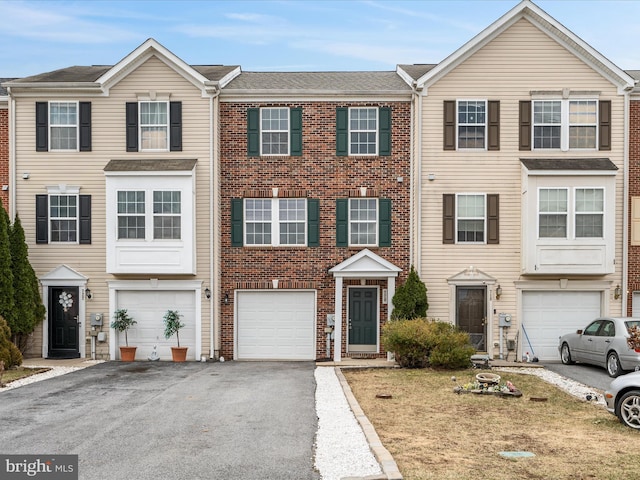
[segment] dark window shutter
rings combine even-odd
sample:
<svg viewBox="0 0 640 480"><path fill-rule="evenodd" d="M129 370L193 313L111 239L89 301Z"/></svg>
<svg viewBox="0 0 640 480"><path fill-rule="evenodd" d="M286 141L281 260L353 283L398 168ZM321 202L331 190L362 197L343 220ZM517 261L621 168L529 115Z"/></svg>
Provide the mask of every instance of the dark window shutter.
<svg viewBox="0 0 640 480"><path fill-rule="evenodd" d="M307 245L310 247L319 247L319 199L307 199Z"/></svg>
<svg viewBox="0 0 640 480"><path fill-rule="evenodd" d="M302 156L302 108L290 108L290 156Z"/></svg>
<svg viewBox="0 0 640 480"><path fill-rule="evenodd" d="M91 244L91 195L79 195L79 244Z"/></svg>
<svg viewBox="0 0 640 480"><path fill-rule="evenodd" d="M44 244L48 243L48 195L40 194L42 195L36 195L36 244Z"/></svg>
<svg viewBox="0 0 640 480"><path fill-rule="evenodd" d="M348 199L336 199L336 246L341 247L348 247Z"/></svg>
<svg viewBox="0 0 640 480"><path fill-rule="evenodd" d="M126 102L126 152L138 152L138 102Z"/></svg>
<svg viewBox="0 0 640 480"><path fill-rule="evenodd" d="M601 100L599 103L599 150L607 151L611 150L611 100Z"/></svg>
<svg viewBox="0 0 640 480"><path fill-rule="evenodd" d="M243 199L231 199L231 245L234 247L243 247Z"/></svg>
<svg viewBox="0 0 640 480"><path fill-rule="evenodd" d="M455 150L456 146L456 101L444 101L443 118L443 150Z"/></svg>
<svg viewBox="0 0 640 480"><path fill-rule="evenodd" d="M531 101L519 101L519 151L531 151L532 127L532 109Z"/></svg>
<svg viewBox="0 0 640 480"><path fill-rule="evenodd" d="M249 108L247 111L247 156L260 156L260 112L258 108Z"/></svg>
<svg viewBox="0 0 640 480"><path fill-rule="evenodd" d="M500 101L488 101L488 150L493 151L500 150Z"/></svg>
<svg viewBox="0 0 640 480"><path fill-rule="evenodd" d="M379 234L378 245L381 247L391 247L391 199L378 199L379 211Z"/></svg>
<svg viewBox="0 0 640 480"><path fill-rule="evenodd" d="M487 223L488 227L487 240L487 244L499 244L499 194L487 194Z"/></svg>
<svg viewBox="0 0 640 480"><path fill-rule="evenodd" d="M391 156L391 109L388 107L381 107L379 110L379 156Z"/></svg>
<svg viewBox="0 0 640 480"><path fill-rule="evenodd" d="M48 151L48 102L36 102L36 151Z"/></svg>
<svg viewBox="0 0 640 480"><path fill-rule="evenodd" d="M455 244L455 194L443 194L443 244Z"/></svg>
<svg viewBox="0 0 640 480"><path fill-rule="evenodd" d="M79 134L80 140L79 151L92 151L91 125L92 121L91 116L91 102L79 102Z"/></svg>
<svg viewBox="0 0 640 480"><path fill-rule="evenodd" d="M170 103L170 151L182 151L182 102L174 101Z"/></svg>
<svg viewBox="0 0 640 480"><path fill-rule="evenodd" d="M336 110L336 156L347 156L349 148L348 127L348 108L338 107Z"/></svg>

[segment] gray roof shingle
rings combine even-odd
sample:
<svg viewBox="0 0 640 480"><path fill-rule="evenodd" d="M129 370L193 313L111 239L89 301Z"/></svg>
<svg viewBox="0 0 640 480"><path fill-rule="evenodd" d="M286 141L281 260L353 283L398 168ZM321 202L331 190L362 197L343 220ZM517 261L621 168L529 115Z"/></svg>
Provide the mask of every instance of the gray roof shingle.
<svg viewBox="0 0 640 480"><path fill-rule="evenodd" d="M14 78L0 78L0 96L7 96L8 94L6 87L5 88L2 84L5 82L13 81L17 79Z"/></svg>
<svg viewBox="0 0 640 480"><path fill-rule="evenodd" d="M438 65L436 64L401 64L397 65L408 74L413 80L417 80L432 69Z"/></svg>

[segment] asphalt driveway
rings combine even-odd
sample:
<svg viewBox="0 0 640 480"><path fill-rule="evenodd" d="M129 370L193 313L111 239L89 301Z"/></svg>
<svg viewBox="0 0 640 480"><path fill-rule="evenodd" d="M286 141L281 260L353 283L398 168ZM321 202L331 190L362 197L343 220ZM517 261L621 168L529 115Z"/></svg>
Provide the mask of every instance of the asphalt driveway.
<svg viewBox="0 0 640 480"><path fill-rule="evenodd" d="M605 391L613 380L607 373L605 369L600 367L584 364L565 365L557 362L543 362L542 364L549 370L588 386Z"/></svg>
<svg viewBox="0 0 640 480"><path fill-rule="evenodd" d="M79 479L84 480L120 480L126 478L162 480L199 479L234 480L316 480L320 477L313 469L313 448L317 424L314 394L314 363L239 362L207 363L138 362L134 363L107 362L62 376L3 392L0 397L0 454L77 454L79 458Z"/></svg>

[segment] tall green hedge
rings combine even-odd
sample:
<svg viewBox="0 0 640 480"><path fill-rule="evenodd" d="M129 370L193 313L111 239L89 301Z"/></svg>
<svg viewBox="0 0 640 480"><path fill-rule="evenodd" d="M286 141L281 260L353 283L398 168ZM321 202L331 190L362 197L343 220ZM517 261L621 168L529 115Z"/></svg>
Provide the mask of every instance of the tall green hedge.
<svg viewBox="0 0 640 480"><path fill-rule="evenodd" d="M404 319L425 318L428 309L427 290L425 285L420 279L413 266L411 266L410 272L405 282L398 287L392 299L394 308L392 315L392 319Z"/></svg>
<svg viewBox="0 0 640 480"><path fill-rule="evenodd" d="M15 315L14 277L12 267L10 241L10 224L9 217L5 209L0 207L0 314L7 322L10 328L13 326Z"/></svg>

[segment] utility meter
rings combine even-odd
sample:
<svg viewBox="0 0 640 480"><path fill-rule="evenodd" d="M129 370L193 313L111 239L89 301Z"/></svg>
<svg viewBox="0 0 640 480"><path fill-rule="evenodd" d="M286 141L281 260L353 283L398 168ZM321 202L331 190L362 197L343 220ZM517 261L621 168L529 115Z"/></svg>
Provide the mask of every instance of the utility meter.
<svg viewBox="0 0 640 480"><path fill-rule="evenodd" d="M505 313L500 313L499 316L499 327L510 327L512 318L511 314Z"/></svg>

